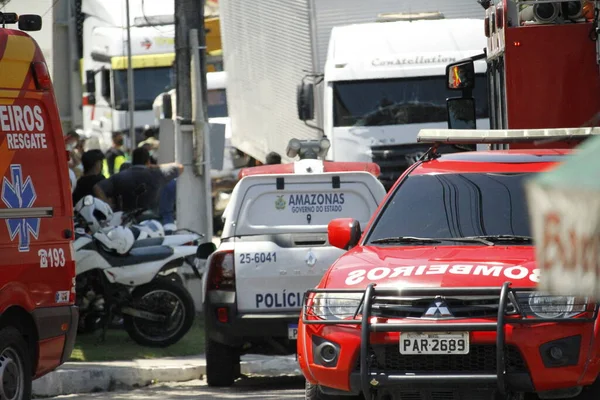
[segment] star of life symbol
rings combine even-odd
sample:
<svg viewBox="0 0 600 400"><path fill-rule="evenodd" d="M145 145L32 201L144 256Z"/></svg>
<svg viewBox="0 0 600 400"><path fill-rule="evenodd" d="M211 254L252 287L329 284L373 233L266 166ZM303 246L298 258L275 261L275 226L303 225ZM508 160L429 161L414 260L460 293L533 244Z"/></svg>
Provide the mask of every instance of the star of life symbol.
<svg viewBox="0 0 600 400"><path fill-rule="evenodd" d="M23 177L21 164L11 164L10 169L11 181L5 177L3 178L2 189L2 200L7 207L12 209L27 208L31 208L37 197L30 175L24 181ZM38 240L40 225L40 218L13 218L6 221L11 241L19 235L19 246L18 248L20 252L28 252L30 249L30 234Z"/></svg>
<svg viewBox="0 0 600 400"><path fill-rule="evenodd" d="M445 301L440 298L436 298L430 305L426 312L422 315L425 317L436 318L448 317L452 317L454 315L450 311Z"/></svg>
<svg viewBox="0 0 600 400"><path fill-rule="evenodd" d="M313 252L309 250L309 251L305 257L305 261L306 263L309 267L313 267L316 263L317 259Z"/></svg>

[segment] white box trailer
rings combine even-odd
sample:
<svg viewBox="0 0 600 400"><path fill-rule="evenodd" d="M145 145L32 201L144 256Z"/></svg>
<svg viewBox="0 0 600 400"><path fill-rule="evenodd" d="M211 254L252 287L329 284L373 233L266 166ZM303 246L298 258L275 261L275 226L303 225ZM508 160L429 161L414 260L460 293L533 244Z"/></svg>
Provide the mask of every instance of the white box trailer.
<svg viewBox="0 0 600 400"><path fill-rule="evenodd" d="M475 0L371 0L255 0L251 1L229 0L220 0L221 29L225 69L228 74L228 105L233 130L232 145L263 162L268 151L275 151L284 156L286 147L291 138L312 139L321 137L321 131L311 128L298 119L296 100L297 86L306 74L323 73L331 30L336 26L376 21L380 13L411 13L439 11L447 18L482 18L483 8ZM321 85L317 94L315 108L317 125L323 125ZM483 21L481 29L483 35Z"/></svg>

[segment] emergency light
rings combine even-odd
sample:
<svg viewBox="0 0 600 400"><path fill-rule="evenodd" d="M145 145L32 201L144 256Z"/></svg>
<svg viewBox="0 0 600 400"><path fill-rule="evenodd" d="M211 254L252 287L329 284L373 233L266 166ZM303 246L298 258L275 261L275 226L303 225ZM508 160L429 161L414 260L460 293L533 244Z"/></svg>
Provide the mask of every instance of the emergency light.
<svg viewBox="0 0 600 400"><path fill-rule="evenodd" d="M480 129L474 130L442 129L421 129L417 137L417 142L426 143L449 143L472 144L529 142L543 140L559 140L584 139L594 135L600 135L600 127L582 127L580 128L536 129L530 129L520 130L516 129L510 130L484 130Z"/></svg>
<svg viewBox="0 0 600 400"><path fill-rule="evenodd" d="M331 144L327 138L324 137L318 140L300 140L295 138L290 140L286 150L287 156L291 158L298 156L302 159L316 159L323 158L326 156Z"/></svg>

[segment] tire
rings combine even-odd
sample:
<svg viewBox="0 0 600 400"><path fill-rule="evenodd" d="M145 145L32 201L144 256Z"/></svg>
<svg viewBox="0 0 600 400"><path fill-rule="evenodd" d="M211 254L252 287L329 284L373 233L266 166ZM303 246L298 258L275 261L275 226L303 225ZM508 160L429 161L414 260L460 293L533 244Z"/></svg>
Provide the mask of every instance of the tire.
<svg viewBox="0 0 600 400"><path fill-rule="evenodd" d="M331 395L327 395L321 392L318 385L313 385L306 380L305 387L305 400L361 400L365 398L362 396L351 396Z"/></svg>
<svg viewBox="0 0 600 400"><path fill-rule="evenodd" d="M181 307L181 312L178 316L175 327L169 330L170 332L165 335L163 331L170 326L164 322L158 322L150 321L128 315L123 315L123 321L125 329L131 338L137 343L143 346L154 347L167 347L177 342L189 331L193 324L195 316L195 308L193 299L186 288L169 278L159 277L151 282L134 289L132 294L133 298L132 306L139 307L144 310L156 312L156 308L143 303L144 297L161 292L165 294L169 294L171 299L176 300ZM170 314L173 309L168 309L163 311L162 314ZM167 302L159 301L160 306L164 306Z"/></svg>
<svg viewBox="0 0 600 400"><path fill-rule="evenodd" d="M205 336L206 340L205 350L206 358L206 376L208 386L215 387L227 387L232 386L234 382L240 375L240 358L239 351L234 348L209 339L208 331Z"/></svg>
<svg viewBox="0 0 600 400"><path fill-rule="evenodd" d="M30 350L21 333L15 328L10 326L0 329L0 398L5 398L13 400L30 400L32 393L32 363Z"/></svg>

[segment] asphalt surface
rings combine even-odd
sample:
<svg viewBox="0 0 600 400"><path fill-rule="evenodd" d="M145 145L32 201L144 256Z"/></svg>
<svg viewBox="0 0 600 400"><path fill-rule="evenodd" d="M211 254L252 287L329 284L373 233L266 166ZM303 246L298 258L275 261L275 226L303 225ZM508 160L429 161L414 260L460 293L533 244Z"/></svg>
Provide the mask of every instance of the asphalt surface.
<svg viewBox="0 0 600 400"><path fill-rule="evenodd" d="M304 379L300 377L271 377L267 378L257 377L239 379L232 388L209 388L204 380L197 380L185 382L159 384L135 390L107 392L89 394L61 396L49 398L56 400L135 400L139 399L150 400L167 400L171 399L184 400L235 399L271 399L294 400L304 400Z"/></svg>

